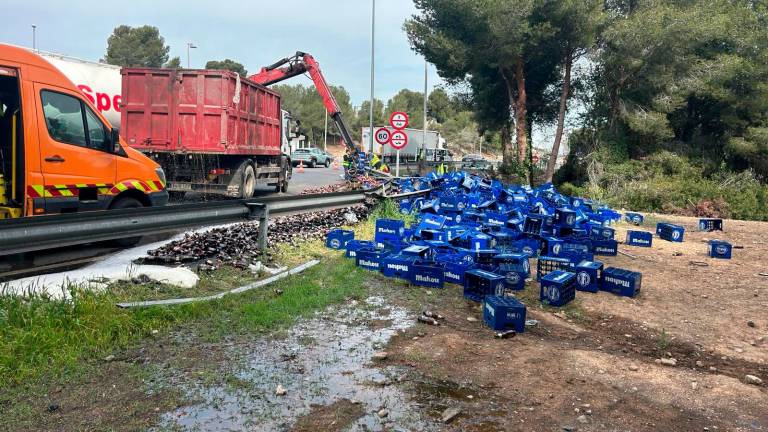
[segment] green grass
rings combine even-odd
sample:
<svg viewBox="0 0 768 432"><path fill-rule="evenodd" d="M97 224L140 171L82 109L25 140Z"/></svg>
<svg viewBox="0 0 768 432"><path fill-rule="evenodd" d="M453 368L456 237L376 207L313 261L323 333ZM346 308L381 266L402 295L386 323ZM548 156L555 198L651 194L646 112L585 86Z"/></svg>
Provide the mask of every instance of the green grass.
<svg viewBox="0 0 768 432"><path fill-rule="evenodd" d="M114 306L117 302L135 298L125 284L102 292L94 292L74 287L70 289L71 299L59 300L44 296L0 296L0 386L16 384L42 377L60 377L151 335L155 330L162 331L182 326L195 329L200 334L214 340L223 335L262 332L289 325L297 318L349 298L361 298L364 292L363 271L356 268L353 263L337 253L324 259L322 263L304 272L263 288L213 301L178 306L123 310ZM146 297L146 288L136 287L138 297ZM276 287L284 291L282 295L275 294Z"/></svg>

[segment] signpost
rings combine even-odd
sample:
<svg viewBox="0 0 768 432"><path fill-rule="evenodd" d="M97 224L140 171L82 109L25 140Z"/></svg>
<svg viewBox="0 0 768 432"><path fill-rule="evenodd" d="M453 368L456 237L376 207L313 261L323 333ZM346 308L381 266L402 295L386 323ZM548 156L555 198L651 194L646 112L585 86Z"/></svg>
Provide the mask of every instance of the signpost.
<svg viewBox="0 0 768 432"><path fill-rule="evenodd" d="M404 112L396 112L391 113L390 120L390 124L395 130L395 132L391 133L389 139L389 143L393 148L397 150L396 155L396 171L395 176L399 177L400 150L406 146L408 142L408 135L403 130L409 125L409 116Z"/></svg>

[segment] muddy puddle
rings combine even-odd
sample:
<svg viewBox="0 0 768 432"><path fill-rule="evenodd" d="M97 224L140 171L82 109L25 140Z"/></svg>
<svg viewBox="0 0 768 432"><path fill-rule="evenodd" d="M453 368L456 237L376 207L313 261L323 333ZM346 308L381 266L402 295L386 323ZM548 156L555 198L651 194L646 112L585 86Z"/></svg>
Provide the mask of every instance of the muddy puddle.
<svg viewBox="0 0 768 432"><path fill-rule="evenodd" d="M327 310L295 325L284 338L262 340L234 348L226 354L238 365L232 367L230 385L209 387L198 385L187 388L188 398L203 402L164 414L162 427L213 431L252 430L289 431L299 418L313 412L313 407L324 406L346 399L362 407L363 416L346 422L350 431L401 430L439 430L439 425L431 418L422 416L409 396L394 384L405 378L405 370L393 367L379 368L372 364L372 355L383 348L394 334L415 324L415 319L404 309L386 305L383 299L373 297L359 303L354 302ZM275 395L278 384L285 388L286 394L282 396ZM388 410L385 418L379 415L382 409Z"/></svg>

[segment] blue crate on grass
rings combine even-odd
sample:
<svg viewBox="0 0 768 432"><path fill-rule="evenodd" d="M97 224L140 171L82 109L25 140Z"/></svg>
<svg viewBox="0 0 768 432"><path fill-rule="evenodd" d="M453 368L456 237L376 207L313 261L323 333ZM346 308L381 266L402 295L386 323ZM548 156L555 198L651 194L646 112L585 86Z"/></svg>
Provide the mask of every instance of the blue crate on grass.
<svg viewBox="0 0 768 432"><path fill-rule="evenodd" d="M410 280L413 266L417 258L417 257L400 254L395 254L384 257L381 263L380 270L384 276L392 278L398 278L408 280Z"/></svg>
<svg viewBox="0 0 768 432"><path fill-rule="evenodd" d="M642 247L652 247L652 243L653 237L651 232L628 230L625 242L626 245Z"/></svg>
<svg viewBox="0 0 768 432"><path fill-rule="evenodd" d="M699 231L711 232L714 231L723 231L723 220L719 218L703 218L699 220Z"/></svg>
<svg viewBox="0 0 768 432"><path fill-rule="evenodd" d="M526 306L515 298L499 296L485 296L483 303L483 318L485 323L491 328L497 331L514 330L519 333L523 333L525 329L526 311Z"/></svg>
<svg viewBox="0 0 768 432"><path fill-rule="evenodd" d="M627 222L638 226L642 224L644 220L644 216L642 214L631 212L626 212L624 215L625 221Z"/></svg>
<svg viewBox="0 0 768 432"><path fill-rule="evenodd" d="M583 261L577 265L575 270L576 274L576 290L594 293L599 292L602 271L604 266L602 262L594 261Z"/></svg>
<svg viewBox="0 0 768 432"><path fill-rule="evenodd" d="M602 241L592 241L592 250L595 255L602 256L616 256L618 253L618 242L615 240L604 240Z"/></svg>
<svg viewBox="0 0 768 432"><path fill-rule="evenodd" d="M368 249L374 249L376 244L372 241L362 240L351 240L346 243L345 248L346 249L345 256L348 258L356 258L356 252L361 249L367 248Z"/></svg>
<svg viewBox="0 0 768 432"><path fill-rule="evenodd" d="M576 286L576 274L568 271L556 270L544 276L541 280L540 301L551 306L558 307L563 306L575 298Z"/></svg>
<svg viewBox="0 0 768 432"><path fill-rule="evenodd" d="M327 235L326 240L326 247L337 250L345 249L346 244L351 240L354 240L355 235L353 231L340 229L335 229L330 231Z"/></svg>
<svg viewBox="0 0 768 432"><path fill-rule="evenodd" d="M627 297L634 297L640 292L642 281L642 274L638 272L613 267L609 267L603 270L602 275L600 290L614 293L614 294Z"/></svg>
<svg viewBox="0 0 768 432"><path fill-rule="evenodd" d="M682 226L669 223L657 223L657 234L661 238L668 241L675 242L683 242L683 239L685 230Z"/></svg>
<svg viewBox="0 0 768 432"><path fill-rule="evenodd" d="M474 264L469 263L460 259L454 260L441 259L438 257L439 260L445 264L445 268L444 275L446 283L451 283L463 285L466 271L471 270L475 268Z"/></svg>
<svg viewBox="0 0 768 432"><path fill-rule="evenodd" d="M542 256L538 258L537 271L536 281L542 281L543 277L552 272L558 270L571 271L576 266L572 261L566 258L562 258L546 256Z"/></svg>
<svg viewBox="0 0 768 432"><path fill-rule="evenodd" d="M435 261L430 261L417 259L413 265L410 277L410 282L414 285L435 288L443 288L445 281L445 265Z"/></svg>
<svg viewBox="0 0 768 432"><path fill-rule="evenodd" d="M355 259L356 259L356 266L369 270L376 271L380 271L384 258L389 255L386 251L379 249L364 248L357 250Z"/></svg>
<svg viewBox="0 0 768 432"><path fill-rule="evenodd" d="M504 295L506 289L505 284L505 277L488 271L478 269L474 269L465 272L464 287L464 297L473 301L481 302L486 295Z"/></svg>
<svg viewBox="0 0 768 432"><path fill-rule="evenodd" d="M378 245L388 241L398 241L403 238L405 230L405 224L403 220L387 219L376 219L374 240Z"/></svg>
<svg viewBox="0 0 768 432"><path fill-rule="evenodd" d="M494 256L494 272L505 277L505 282L508 289L515 290L521 290L525 289L525 281L530 275L530 266L528 254L518 253L502 254Z"/></svg>
<svg viewBox="0 0 768 432"><path fill-rule="evenodd" d="M732 253L732 245L728 242L721 240L710 240L708 243L708 253L711 258L726 259L731 259Z"/></svg>

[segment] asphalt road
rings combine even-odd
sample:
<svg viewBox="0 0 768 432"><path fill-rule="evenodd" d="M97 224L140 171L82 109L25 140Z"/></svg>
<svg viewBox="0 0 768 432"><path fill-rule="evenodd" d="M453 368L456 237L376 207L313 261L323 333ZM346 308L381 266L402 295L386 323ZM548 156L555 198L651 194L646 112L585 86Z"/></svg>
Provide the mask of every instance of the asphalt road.
<svg viewBox="0 0 768 432"><path fill-rule="evenodd" d="M299 194L304 190L310 188L315 188L332 184L343 182L343 170L334 170L331 168L317 167L319 168L305 168L303 173L298 172L297 168L293 168L293 174L289 184L288 195L295 195ZM264 187L257 190L258 196L267 196L275 193L273 187Z"/></svg>

